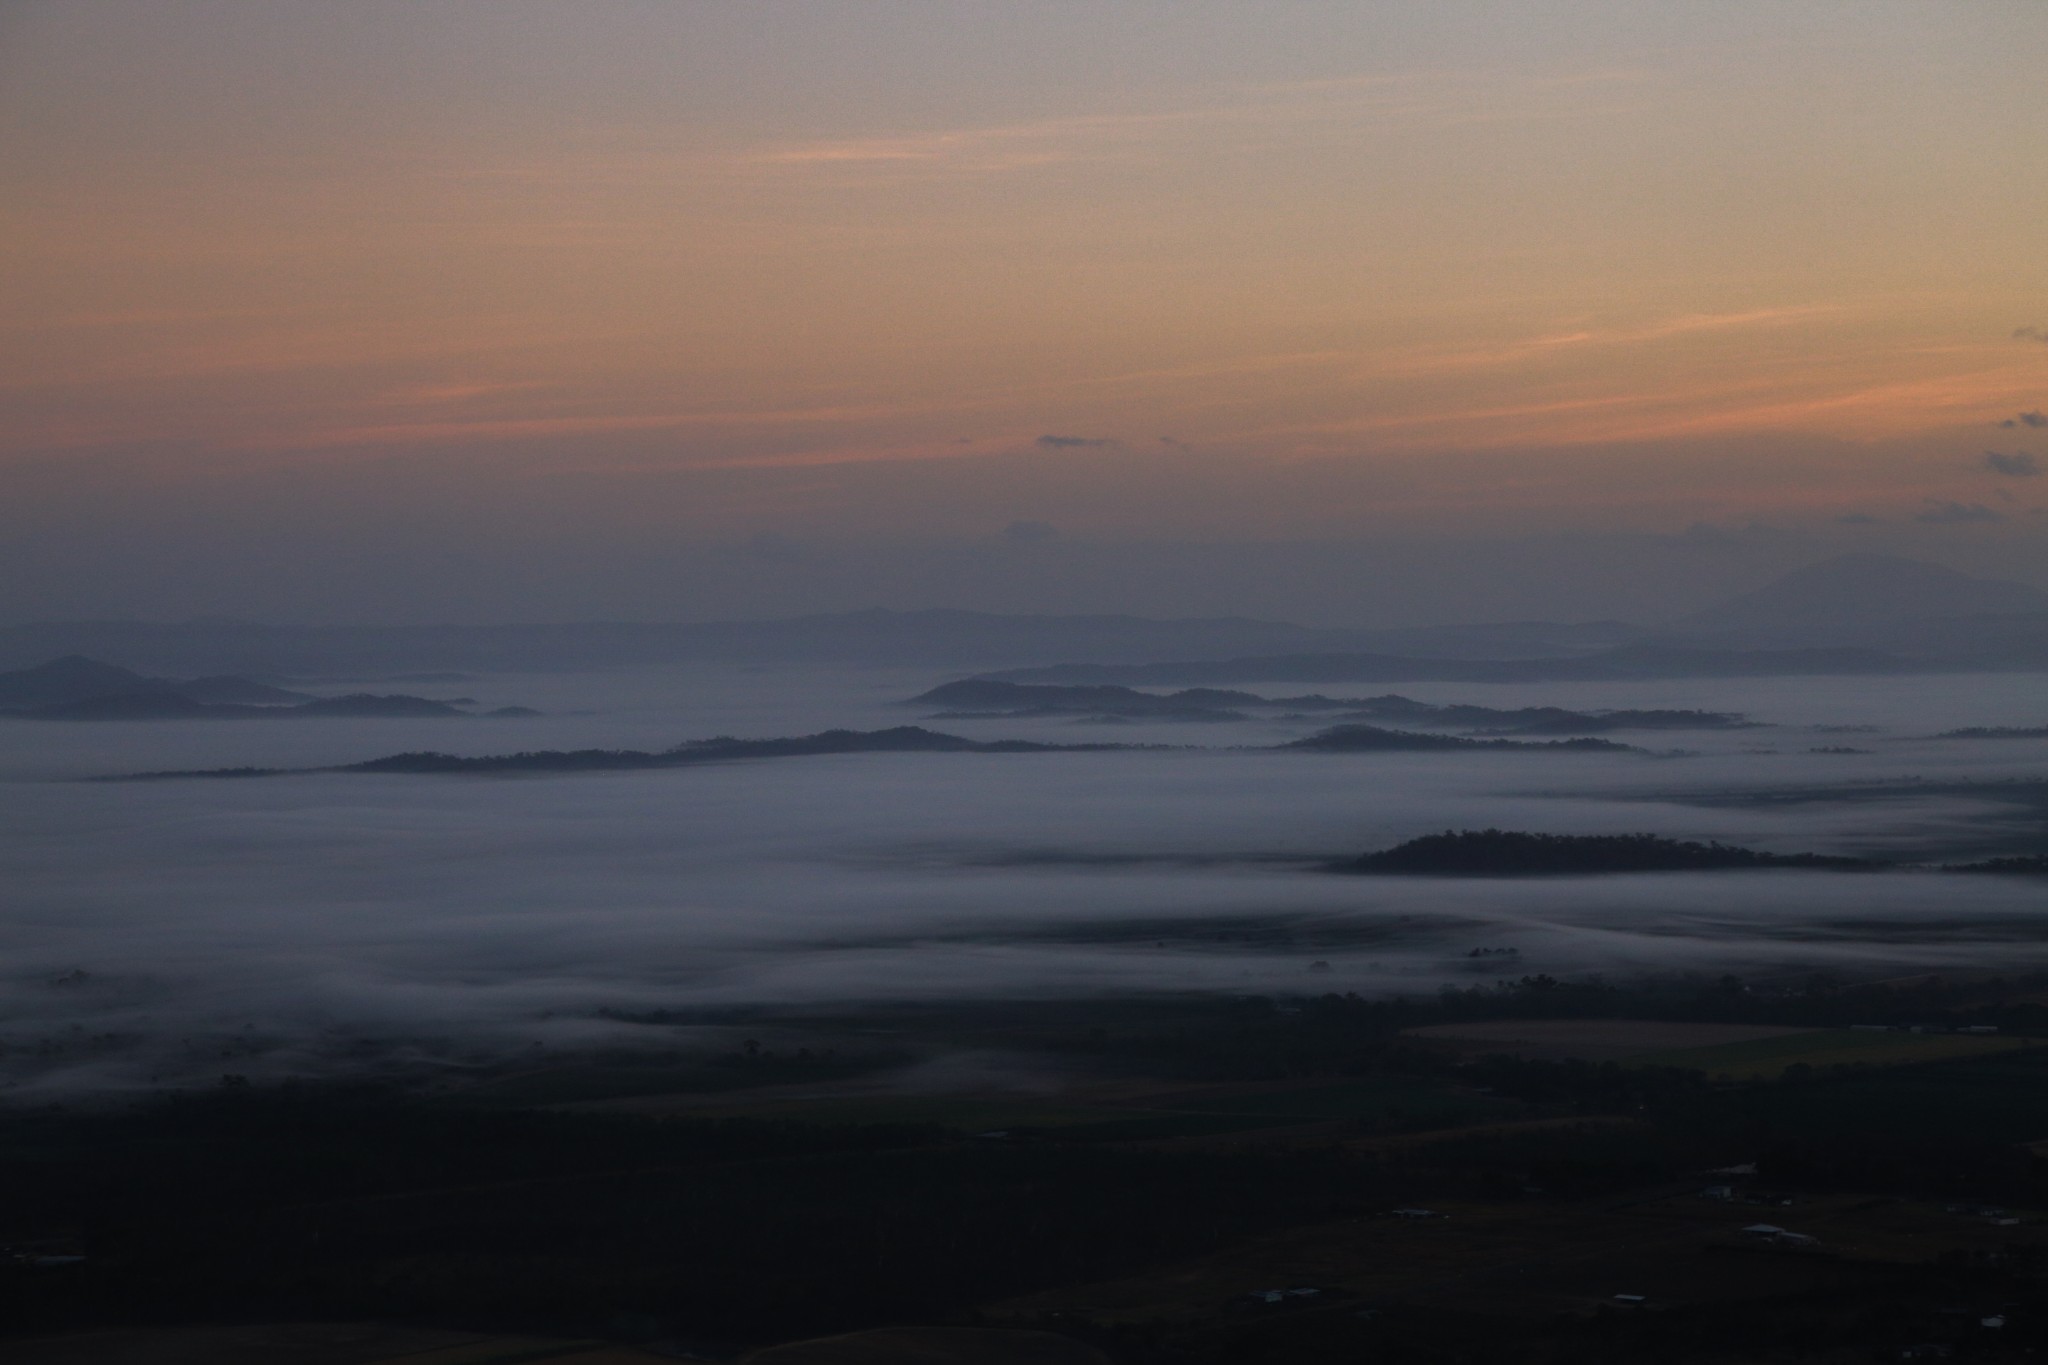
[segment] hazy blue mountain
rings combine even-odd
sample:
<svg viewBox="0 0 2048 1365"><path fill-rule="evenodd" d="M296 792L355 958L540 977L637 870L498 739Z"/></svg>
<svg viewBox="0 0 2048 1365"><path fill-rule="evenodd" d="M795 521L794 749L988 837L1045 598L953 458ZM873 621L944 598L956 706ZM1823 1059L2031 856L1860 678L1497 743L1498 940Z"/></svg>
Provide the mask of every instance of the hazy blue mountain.
<svg viewBox="0 0 2048 1365"><path fill-rule="evenodd" d="M1978 578L1941 565L1891 556L1860 554L1829 559L1795 571L1762 587L1674 623L1684 631L1745 636L1792 637L1821 641L1860 639L1872 632L1895 632L1925 621L2048 613L2048 593L2018 582Z"/></svg>
<svg viewBox="0 0 2048 1365"><path fill-rule="evenodd" d="M1539 660L1469 660L1409 658L1360 653L1266 656L1139 665L1065 664L992 673L999 680L1067 685L1112 683L1130 686L1173 686L1268 682L1295 684L1379 684L1436 681L1490 682L1596 681L1685 677L1752 677L1815 674L1876 674L1914 671L1924 665L1904 657L1854 647L1750 651L1644 643L1574 658Z"/></svg>
<svg viewBox="0 0 2048 1365"><path fill-rule="evenodd" d="M201 702L179 691L167 689L111 694L0 713L14 719L57 721L286 719L312 717L417 718L464 717L470 714L448 703L411 696L358 694L288 705L256 705Z"/></svg>
<svg viewBox="0 0 2048 1365"><path fill-rule="evenodd" d="M115 698L129 699L128 708L139 714L148 709L138 699L152 696L180 699L196 704L229 704L247 706L275 706L311 701L310 696L238 676L213 676L184 681L146 676L129 669L79 655L68 655L34 667L0 675L0 712L72 706ZM165 715L179 709L168 699L161 708Z"/></svg>
<svg viewBox="0 0 2048 1365"><path fill-rule="evenodd" d="M19 709L68 703L100 696L138 693L165 689L165 685L134 671L78 655L67 655L30 668L0 674L0 709Z"/></svg>
<svg viewBox="0 0 2048 1365"><path fill-rule="evenodd" d="M47 622L0 628L0 666L74 653L116 657L164 671L349 677L401 682L428 670L535 671L633 666L698 661L753 663L841 663L974 668L1012 667L1065 661L1127 663L1340 650L1466 658L1541 658L1576 654L1642 639L1646 631L1610 621L1575 626L1541 622L1383 630L1327 629L1239 617L1161 620L1127 615L1017 615L951 610L907 611L874 610L768 620L685 623L604 622L425 627L290 627L215 620L168 624L129 622Z"/></svg>

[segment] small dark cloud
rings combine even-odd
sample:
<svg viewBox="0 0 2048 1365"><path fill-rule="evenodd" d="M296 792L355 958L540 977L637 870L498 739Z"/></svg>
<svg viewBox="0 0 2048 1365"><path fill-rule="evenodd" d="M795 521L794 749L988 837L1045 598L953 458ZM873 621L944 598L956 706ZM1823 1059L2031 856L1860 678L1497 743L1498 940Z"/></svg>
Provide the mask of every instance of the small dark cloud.
<svg viewBox="0 0 2048 1365"><path fill-rule="evenodd" d="M1058 530L1050 523L1034 520L1016 520L1004 527L1003 536L1012 542L1039 543L1055 539Z"/></svg>
<svg viewBox="0 0 2048 1365"><path fill-rule="evenodd" d="M1991 472L2008 477L2025 478L2039 476L2042 472L2040 462L2033 454L2022 452L2006 453L1986 450L1983 455L1982 464Z"/></svg>
<svg viewBox="0 0 2048 1365"><path fill-rule="evenodd" d="M1927 524L1956 524L1994 522L2004 519L2000 513L1981 504L1971 503L1967 504L1948 500L1928 499L1928 509L1914 516L1916 521Z"/></svg>
<svg viewBox="0 0 2048 1365"><path fill-rule="evenodd" d="M1161 435L1157 440L1162 444L1173 449L1188 452L1193 449L1190 445L1174 437Z"/></svg>
<svg viewBox="0 0 2048 1365"><path fill-rule="evenodd" d="M1035 444L1041 448L1054 449L1076 449L1109 447L1119 444L1114 438L1091 438L1078 436L1046 434L1036 438Z"/></svg>
<svg viewBox="0 0 2048 1365"><path fill-rule="evenodd" d="M2032 326L2023 326L2016 329L2012 334L2013 339L2030 340L2048 344L2048 328Z"/></svg>
<svg viewBox="0 0 2048 1365"><path fill-rule="evenodd" d="M1861 513L1851 513L1839 516L1835 519L1838 524L1856 526L1873 525L1880 524L1880 519L1872 515Z"/></svg>
<svg viewBox="0 0 2048 1365"><path fill-rule="evenodd" d="M2014 429L2021 427L2036 428L2048 428L2048 414L2038 410L2020 412L2014 417L2003 420L1998 424L2001 428Z"/></svg>

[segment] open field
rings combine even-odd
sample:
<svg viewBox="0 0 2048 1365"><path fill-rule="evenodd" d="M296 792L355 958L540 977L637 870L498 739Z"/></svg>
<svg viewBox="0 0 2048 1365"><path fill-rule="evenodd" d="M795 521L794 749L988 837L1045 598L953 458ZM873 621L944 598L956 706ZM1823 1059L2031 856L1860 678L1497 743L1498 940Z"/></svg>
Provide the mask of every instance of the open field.
<svg viewBox="0 0 2048 1365"><path fill-rule="evenodd" d="M1858 1194L1834 1194L1803 1200L1790 1209L1704 1201L1687 1192L1661 1191L1630 1201L1592 1206L1541 1200L1504 1204L1445 1202L1434 1206L1435 1217L1413 1221L1381 1215L1295 1228L1148 1274L1028 1296L991 1307L991 1316L1027 1320L1070 1314L1108 1323L1196 1323L1228 1316L1243 1296L1272 1287L1310 1287L1322 1291L1297 1311L1347 1311L1365 1304L1441 1305L1498 1315L1539 1317L1592 1310L1619 1294L1643 1294L1661 1307L1756 1298L1845 1285L1893 1266L1931 1262L1945 1254L2011 1247L2048 1248L2048 1226L2033 1218L2020 1227L2000 1227L1926 1203ZM1748 1243L1738 1229L1762 1218L1820 1239L1815 1251Z"/></svg>
<svg viewBox="0 0 2048 1365"><path fill-rule="evenodd" d="M966 1133L1043 1133L1077 1141L1134 1141L1219 1135L1342 1121L1364 1131L1410 1132L1518 1118L1521 1106L1438 1080L1393 1076L1330 1083L1080 1084L1046 1095L921 1095L876 1093L754 1097L648 1096L575 1107L598 1112L785 1119L827 1124L931 1124Z"/></svg>
<svg viewBox="0 0 2048 1365"><path fill-rule="evenodd" d="M52 1335L8 1342L6 1359L13 1365L398 1365L621 1365L638 1365L664 1358L633 1347L600 1341L470 1333L376 1323L287 1323L129 1328Z"/></svg>
<svg viewBox="0 0 2048 1365"><path fill-rule="evenodd" d="M2029 1040L1998 1036L1872 1032L1830 1029L1711 1046L1674 1049L1628 1057L1627 1064L1672 1066L1702 1071L1713 1077L1740 1080L1777 1078L1793 1065L1821 1068L1835 1066L1895 1066L1966 1058L2009 1051L2029 1045Z"/></svg>
<svg viewBox="0 0 2048 1365"><path fill-rule="evenodd" d="M1512 1020L1436 1025L1406 1030L1409 1036L1451 1043L1470 1053L1501 1052L1538 1060L1616 1062L1631 1066L1666 1066L1700 1071L1719 1080L1775 1079L1792 1066L1893 1066L1976 1057L2028 1046L2028 1040L2006 1036L1798 1028L1762 1025L1597 1019L1593 1020Z"/></svg>
<svg viewBox="0 0 2048 1365"><path fill-rule="evenodd" d="M1638 1057L1648 1053L1711 1047L1770 1039L1806 1031L1787 1026L1604 1019L1550 1019L1546 1020L1491 1020L1423 1026L1405 1030L1409 1036L1453 1043L1476 1050L1509 1052L1539 1060L1607 1061Z"/></svg>

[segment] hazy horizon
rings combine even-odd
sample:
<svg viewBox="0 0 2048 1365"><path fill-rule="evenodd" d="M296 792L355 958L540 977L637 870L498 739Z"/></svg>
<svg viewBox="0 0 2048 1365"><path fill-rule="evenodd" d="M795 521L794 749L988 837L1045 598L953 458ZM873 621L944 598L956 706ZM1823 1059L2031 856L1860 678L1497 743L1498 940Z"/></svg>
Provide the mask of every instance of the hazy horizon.
<svg viewBox="0 0 2048 1365"><path fill-rule="evenodd" d="M872 607L1259 615L1338 625L1672 614L1825 554L1870 547L2047 584L2041 471L2048 458L2048 289L2037 77L2048 13L2024 0L1955 6L1793 0L1688 10L1607 0L1395 5L702 6L47 0L0 13L0 178L11 250L0 388L0 618L230 615L281 621L702 619Z"/></svg>

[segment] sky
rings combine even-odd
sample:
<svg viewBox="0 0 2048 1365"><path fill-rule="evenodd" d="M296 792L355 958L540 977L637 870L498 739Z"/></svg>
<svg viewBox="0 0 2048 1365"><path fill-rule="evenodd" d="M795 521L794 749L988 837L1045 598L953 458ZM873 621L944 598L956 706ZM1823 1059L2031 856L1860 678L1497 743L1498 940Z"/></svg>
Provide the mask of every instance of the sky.
<svg viewBox="0 0 2048 1365"><path fill-rule="evenodd" d="M0 22L0 618L244 614L279 620L670 619L883 605L1258 613L1356 625L1504 613L1653 615L1821 554L1876 547L2048 584L2048 182L2039 90L2048 12L2037 0L1669 5L1638 0L1448 0L1444 3L839 3L472 0L12 0ZM1390 585L1387 563L1478 564L1467 589ZM1273 555L1321 567L1281 587L1248 582ZM1748 547L1700 568L1702 543Z"/></svg>

